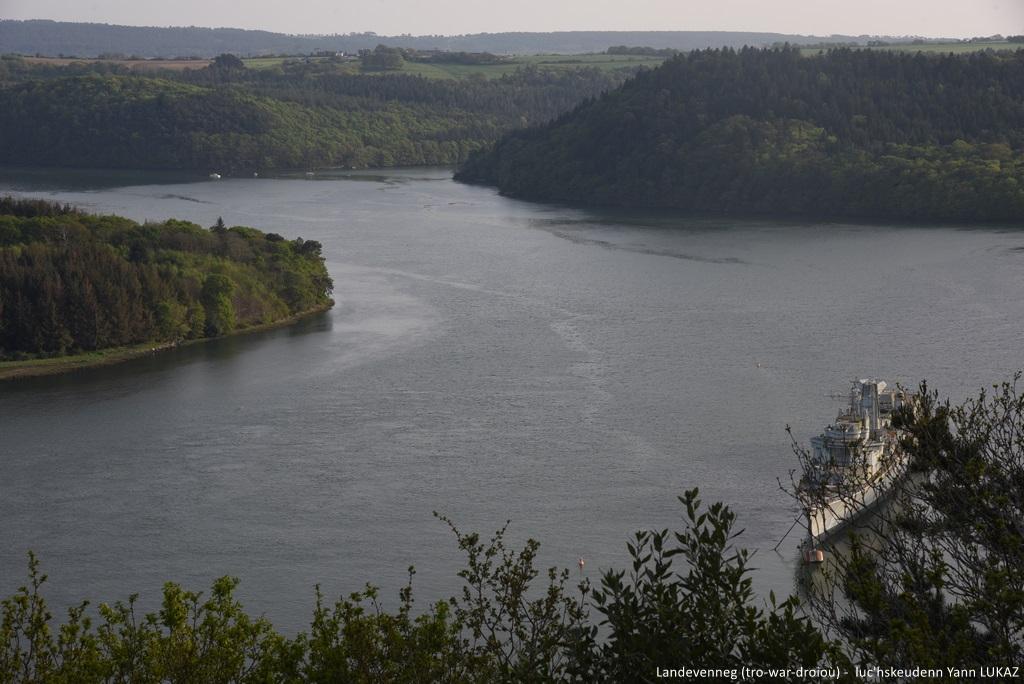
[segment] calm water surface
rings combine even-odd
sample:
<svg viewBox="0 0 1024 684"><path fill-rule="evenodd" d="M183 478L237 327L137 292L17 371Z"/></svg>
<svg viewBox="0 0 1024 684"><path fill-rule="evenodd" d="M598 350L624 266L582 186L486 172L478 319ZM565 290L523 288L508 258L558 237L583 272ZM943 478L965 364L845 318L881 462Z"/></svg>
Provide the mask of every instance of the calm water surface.
<svg viewBox="0 0 1024 684"><path fill-rule="evenodd" d="M49 597L59 607L87 598L110 601L139 591L150 608L167 578L198 589L224 573L240 576L242 602L289 632L306 626L317 582L329 597L376 582L392 595L414 563L420 600L445 597L457 590L458 551L435 510L486 533L511 518L512 537L541 539L544 563L572 566L584 555L587 575L626 564L624 541L635 528L672 526L681 516L676 495L693 485L737 508L749 547L758 548L757 588L789 593L793 586L796 534L775 554L771 549L793 521L792 505L777 487L794 463L784 425L803 440L834 417L835 399L855 376L875 375L914 384L921 378L960 399L1024 366L1020 344L1024 305L1024 234L990 229L870 226L700 220L639 213L601 213L513 201L486 189L454 184L446 170L416 170L300 179L196 180L182 177L8 172L0 177L0 191L50 198L142 220L176 217L210 225L217 219L323 242L339 303L330 313L286 329L198 345L115 367L0 385L0 594L9 594L23 581L26 551L34 548L51 578Z"/></svg>

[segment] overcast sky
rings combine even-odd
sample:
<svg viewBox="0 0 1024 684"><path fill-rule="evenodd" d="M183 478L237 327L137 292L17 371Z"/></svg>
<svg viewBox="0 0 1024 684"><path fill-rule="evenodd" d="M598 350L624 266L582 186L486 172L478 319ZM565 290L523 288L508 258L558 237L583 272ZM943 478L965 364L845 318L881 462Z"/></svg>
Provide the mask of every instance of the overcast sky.
<svg viewBox="0 0 1024 684"><path fill-rule="evenodd" d="M605 30L711 30L762 31L824 35L836 33L966 37L999 33L1024 33L1024 0L515 0L511 2L476 0L249 0L225 2L218 0L0 0L0 18L25 19L33 18L155 26L222 26L263 29L288 33L340 33L372 31L382 34L449 34L514 31Z"/></svg>

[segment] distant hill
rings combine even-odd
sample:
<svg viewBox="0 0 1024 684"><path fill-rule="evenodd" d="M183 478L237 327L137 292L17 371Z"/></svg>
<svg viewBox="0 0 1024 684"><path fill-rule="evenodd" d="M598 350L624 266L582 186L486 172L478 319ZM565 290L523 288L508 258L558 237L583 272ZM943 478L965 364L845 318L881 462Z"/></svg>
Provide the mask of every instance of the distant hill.
<svg viewBox="0 0 1024 684"><path fill-rule="evenodd" d="M248 56L272 54L305 54L320 50L352 52L384 43L390 46L502 54L575 53L600 52L610 47L623 45L688 50L715 47L767 46L779 42L807 44L867 41L867 37L834 36L824 37L769 33L710 31L651 31L647 32L583 31L540 33L520 32L441 36L379 36L373 33L338 35L290 35L265 31L224 28L180 27L140 27L41 20L0 20L0 52L30 55L92 57L110 53L145 57L214 56L225 52Z"/></svg>
<svg viewBox="0 0 1024 684"><path fill-rule="evenodd" d="M1024 51L944 56L842 49L804 58L797 49L695 51L678 56L543 126L510 132L492 148L472 155L455 178L496 185L505 194L528 199L617 206L674 208L707 213L920 220L1024 222Z"/></svg>

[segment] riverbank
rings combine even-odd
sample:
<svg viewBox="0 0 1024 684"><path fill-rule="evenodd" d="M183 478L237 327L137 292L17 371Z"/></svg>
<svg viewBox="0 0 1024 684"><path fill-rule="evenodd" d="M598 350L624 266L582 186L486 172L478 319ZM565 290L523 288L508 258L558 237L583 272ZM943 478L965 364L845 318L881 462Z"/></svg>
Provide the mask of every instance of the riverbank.
<svg viewBox="0 0 1024 684"><path fill-rule="evenodd" d="M335 304L332 299L329 303L309 309L286 318L233 331L227 335L218 337L207 337L175 343L163 343L149 342L131 346L110 348L69 356L18 361L0 362L0 381L63 374L85 369L117 364L150 354L230 336L248 334L288 326L305 318L328 311Z"/></svg>

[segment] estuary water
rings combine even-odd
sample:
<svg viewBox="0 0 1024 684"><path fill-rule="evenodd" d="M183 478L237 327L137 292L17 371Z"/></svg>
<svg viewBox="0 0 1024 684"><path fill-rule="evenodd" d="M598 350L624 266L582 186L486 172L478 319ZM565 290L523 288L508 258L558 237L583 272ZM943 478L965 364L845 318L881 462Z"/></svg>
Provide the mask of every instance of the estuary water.
<svg viewBox="0 0 1024 684"><path fill-rule="evenodd" d="M0 385L0 596L24 582L28 549L40 556L54 606L120 599L139 591L144 607L154 607L165 579L199 590L224 573L240 577L242 603L288 633L308 625L316 583L331 598L374 582L392 599L413 564L419 605L457 592L460 557L450 532L431 512L447 514L464 529L489 533L510 519L510 539L542 541L542 563L574 568L582 555L587 577L627 563L625 542L634 529L672 527L682 518L677 494L699 485L706 501L725 500L739 513L743 544L756 550L756 588L793 591L798 533L772 551L794 520L794 507L778 486L795 464L785 425L802 441L831 421L852 378L875 375L914 386L922 378L957 401L1024 366L1024 233L985 227L920 227L695 219L662 213L594 211L509 200L490 189L455 184L446 169L412 169L293 178L207 180L181 176L7 171L0 176L0 191L73 203L86 210L157 220L175 217L210 226L217 220L321 241L335 285L336 308L288 328L191 346L116 366Z"/></svg>

